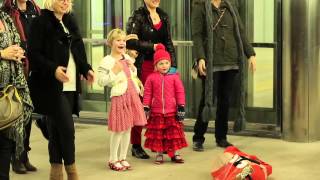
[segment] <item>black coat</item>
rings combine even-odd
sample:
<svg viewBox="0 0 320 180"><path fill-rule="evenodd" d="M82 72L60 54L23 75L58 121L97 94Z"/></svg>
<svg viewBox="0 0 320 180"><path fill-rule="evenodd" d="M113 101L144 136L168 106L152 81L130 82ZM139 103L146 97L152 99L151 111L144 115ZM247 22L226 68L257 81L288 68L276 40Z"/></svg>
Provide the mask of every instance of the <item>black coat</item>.
<svg viewBox="0 0 320 180"><path fill-rule="evenodd" d="M64 15L62 20L64 25L68 29L69 34L65 33L63 27L59 21L54 15L53 12L45 9L46 10L42 10L41 15L33 20L30 28L30 32L28 40L28 56L30 60L30 65L31 71L29 79L29 84L31 95L31 97L35 107L35 112L42 114L53 114L55 111L55 107L59 106L61 101L60 97L63 91L63 84L55 78L55 72L58 66L62 66L67 67L69 59L70 49L76 65L76 72L77 92L80 93L80 73L86 77L87 72L92 68L87 62L87 59L85 51L84 44L74 17L70 14ZM73 109L74 114L79 114L79 105L77 99L75 99L75 105Z"/></svg>
<svg viewBox="0 0 320 180"><path fill-rule="evenodd" d="M141 62L143 60L153 60L154 48L154 44L161 43L166 47L166 49L170 54L172 62L172 66L176 67L177 65L175 51L172 40L170 30L170 24L168 15L162 10L159 8L155 9L159 15L162 22L162 27L159 33L154 28L148 9L144 6L134 11L133 14L129 19L127 25L127 34L137 34L140 40L131 40L127 41L127 48L136 50L140 53L137 59L137 62Z"/></svg>

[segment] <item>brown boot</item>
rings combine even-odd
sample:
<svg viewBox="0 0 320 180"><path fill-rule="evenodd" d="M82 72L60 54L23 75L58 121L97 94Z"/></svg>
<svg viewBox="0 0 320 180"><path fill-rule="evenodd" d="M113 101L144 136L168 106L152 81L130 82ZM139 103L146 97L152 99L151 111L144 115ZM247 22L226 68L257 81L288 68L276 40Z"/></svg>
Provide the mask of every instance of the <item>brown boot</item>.
<svg viewBox="0 0 320 180"><path fill-rule="evenodd" d="M50 176L50 180L63 180L63 165L61 164L56 163L52 163L51 165Z"/></svg>
<svg viewBox="0 0 320 180"><path fill-rule="evenodd" d="M65 169L67 173L68 179L69 180L79 180L78 174L76 168L75 163L71 165L65 165Z"/></svg>

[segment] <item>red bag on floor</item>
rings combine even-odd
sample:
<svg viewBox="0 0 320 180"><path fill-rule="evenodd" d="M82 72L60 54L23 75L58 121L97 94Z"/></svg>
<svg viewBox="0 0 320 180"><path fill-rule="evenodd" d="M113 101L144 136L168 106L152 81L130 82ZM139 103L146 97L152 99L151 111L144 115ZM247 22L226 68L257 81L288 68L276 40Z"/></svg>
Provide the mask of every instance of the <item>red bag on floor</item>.
<svg viewBox="0 0 320 180"><path fill-rule="evenodd" d="M242 152L234 146L231 146L227 148L222 156L214 162L216 167L213 169L211 174L214 180L266 180L268 176L272 173L272 166L259 159L255 156L247 154Z"/></svg>

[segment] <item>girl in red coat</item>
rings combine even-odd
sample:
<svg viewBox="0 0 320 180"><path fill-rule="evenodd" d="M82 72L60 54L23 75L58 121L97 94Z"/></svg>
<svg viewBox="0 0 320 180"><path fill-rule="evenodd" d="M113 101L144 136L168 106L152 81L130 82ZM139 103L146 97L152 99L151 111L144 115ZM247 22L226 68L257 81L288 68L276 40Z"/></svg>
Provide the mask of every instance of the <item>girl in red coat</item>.
<svg viewBox="0 0 320 180"><path fill-rule="evenodd" d="M168 73L169 69L171 66L171 61L170 54L165 49L164 45L158 44L156 48L156 52L154 54L154 59L153 63L155 67L155 72L149 75L145 84L145 89L143 101L144 109L148 120L147 129L145 135L146 136L145 147L148 148L157 153L155 163L160 164L164 163L163 156L163 152L167 152L172 162L179 163L184 163L184 161L178 153L177 150L181 149L187 145L183 129L183 121L185 112L184 108L185 102L185 93L182 81L177 73Z"/></svg>

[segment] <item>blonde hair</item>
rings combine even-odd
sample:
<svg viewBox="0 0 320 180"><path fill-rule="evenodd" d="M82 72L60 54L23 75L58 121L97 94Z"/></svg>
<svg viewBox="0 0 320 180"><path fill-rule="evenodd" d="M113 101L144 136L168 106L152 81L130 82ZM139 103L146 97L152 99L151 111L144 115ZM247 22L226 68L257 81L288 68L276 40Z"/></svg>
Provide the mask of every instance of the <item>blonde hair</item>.
<svg viewBox="0 0 320 180"><path fill-rule="evenodd" d="M53 11L53 5L56 1L60 1L58 0L44 0L43 4L44 8L49 10ZM74 0L66 0L69 1L70 4L67 11L68 13L72 11L73 1Z"/></svg>
<svg viewBox="0 0 320 180"><path fill-rule="evenodd" d="M112 30L108 33L107 38L106 42L107 40L107 45L111 46L113 41L114 40L119 37L122 36L124 36L125 38L126 34L125 31L121 30L123 29L116 28Z"/></svg>

